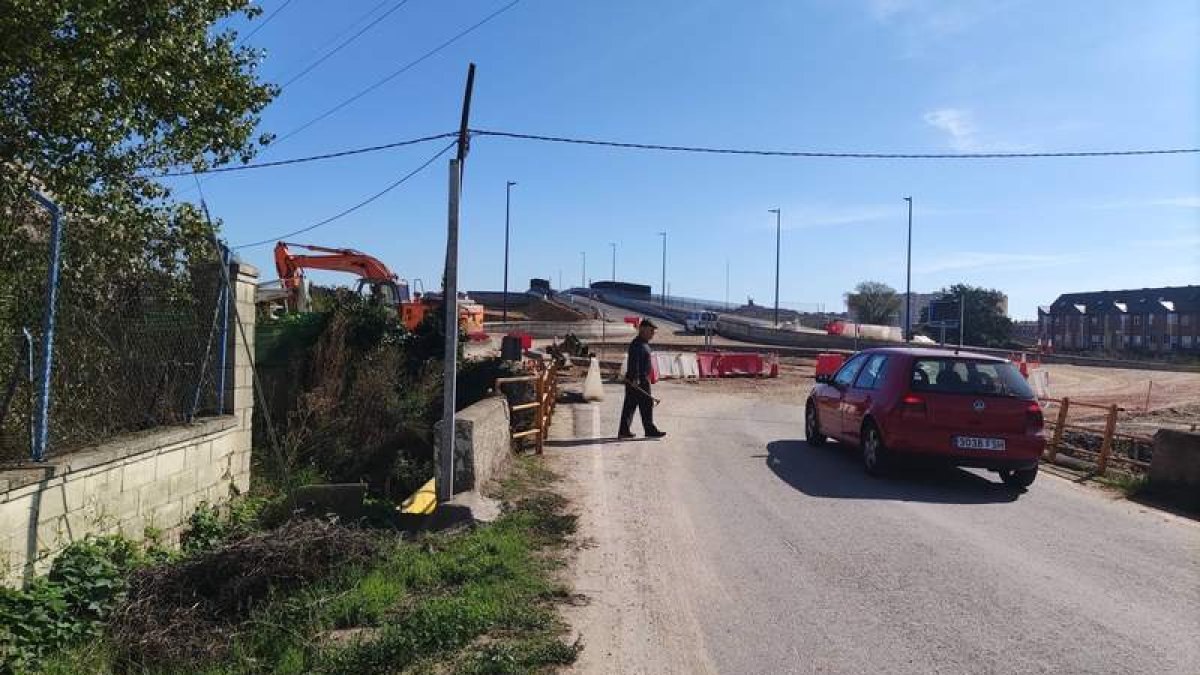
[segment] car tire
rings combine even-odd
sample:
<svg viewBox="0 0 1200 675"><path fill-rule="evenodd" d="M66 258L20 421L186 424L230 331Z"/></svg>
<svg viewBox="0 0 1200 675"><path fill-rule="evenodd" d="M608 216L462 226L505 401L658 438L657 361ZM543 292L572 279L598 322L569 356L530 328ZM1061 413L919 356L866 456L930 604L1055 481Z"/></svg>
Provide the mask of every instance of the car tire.
<svg viewBox="0 0 1200 675"><path fill-rule="evenodd" d="M805 427L806 441L810 446L819 447L825 445L828 439L820 432L815 404L811 400L806 404L805 421Z"/></svg>
<svg viewBox="0 0 1200 675"><path fill-rule="evenodd" d="M868 421L863 425L860 437L860 447L864 468L867 474L873 476L881 476L886 474L890 464L890 457L883 440L882 435L875 423Z"/></svg>
<svg viewBox="0 0 1200 675"><path fill-rule="evenodd" d="M1028 488L1035 480L1037 476L1038 470L1036 467L1031 469L1007 470L1000 471L1000 476L1003 483L1011 488L1022 489Z"/></svg>

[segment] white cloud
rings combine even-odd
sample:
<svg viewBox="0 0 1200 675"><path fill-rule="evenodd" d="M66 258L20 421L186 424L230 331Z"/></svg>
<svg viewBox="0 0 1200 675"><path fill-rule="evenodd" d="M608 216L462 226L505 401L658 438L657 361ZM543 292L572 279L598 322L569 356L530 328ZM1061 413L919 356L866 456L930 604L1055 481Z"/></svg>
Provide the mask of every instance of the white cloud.
<svg viewBox="0 0 1200 675"><path fill-rule="evenodd" d="M893 218L903 218L903 212L901 207L877 205L852 205L839 207L819 206L806 206L783 210L784 229L805 229L819 227L862 224Z"/></svg>
<svg viewBox="0 0 1200 675"><path fill-rule="evenodd" d="M903 225L907 218L907 207L901 199L894 203L836 205L826 204L812 204L782 205L782 230L802 230L816 228L861 225L886 222ZM946 208L918 205L914 209L914 217L919 218L953 215L955 216L982 213L977 209ZM774 229L775 225L774 215L767 213L760 223L760 227ZM739 220L744 223L746 216L742 215Z"/></svg>
<svg viewBox="0 0 1200 675"><path fill-rule="evenodd" d="M1100 204L1096 208L1108 210L1151 207L1167 207L1191 209L1200 209L1200 195L1184 195L1175 197L1161 198L1121 200Z"/></svg>
<svg viewBox="0 0 1200 675"><path fill-rule="evenodd" d="M970 111L956 108L944 108L927 112L923 117L925 122L949 135L951 146L957 151L968 152L977 149L976 130Z"/></svg>
<svg viewBox="0 0 1200 675"><path fill-rule="evenodd" d="M1072 262L1078 256L1063 254L1035 254L966 251L939 253L935 261L916 265L916 272L925 274L968 269L993 269L1020 270L1047 267Z"/></svg>
<svg viewBox="0 0 1200 675"><path fill-rule="evenodd" d="M914 4L913 0L870 0L869 5L870 12L874 18L881 21L885 21L896 15L911 10Z"/></svg>
<svg viewBox="0 0 1200 675"><path fill-rule="evenodd" d="M1001 2L996 0L889 0L868 0L867 7L872 17L880 23L900 25L903 31L912 39L928 34L941 36L960 32L980 22L992 14L1005 10L1013 2Z"/></svg>
<svg viewBox="0 0 1200 675"><path fill-rule="evenodd" d="M955 151L966 153L991 152L1023 152L1035 150L1034 146L1026 144L1016 144L992 141L981 141L973 112L967 109L957 108L940 108L924 113L923 121L947 135L949 144Z"/></svg>

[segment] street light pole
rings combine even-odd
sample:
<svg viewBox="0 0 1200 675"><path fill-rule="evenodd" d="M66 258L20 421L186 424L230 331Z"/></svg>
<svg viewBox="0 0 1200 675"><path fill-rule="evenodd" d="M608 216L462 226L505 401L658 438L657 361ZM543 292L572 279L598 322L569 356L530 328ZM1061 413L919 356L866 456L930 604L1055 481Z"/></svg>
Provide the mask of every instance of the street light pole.
<svg viewBox="0 0 1200 675"><path fill-rule="evenodd" d="M779 326L779 287L780 265L781 235L781 209L775 208L768 211L777 215L777 238L776 263L775 286L774 320L774 326L777 330Z"/></svg>
<svg viewBox="0 0 1200 675"><path fill-rule="evenodd" d="M906 298L905 325L904 338L906 342L911 342L912 336L911 323L911 254L912 250L911 246L912 238L912 196L904 198L908 205L908 227L907 248L906 271Z"/></svg>
<svg viewBox="0 0 1200 675"><path fill-rule="evenodd" d="M666 260L667 232L663 231L658 233L662 238L662 284L660 287L660 302L664 307L666 304Z"/></svg>
<svg viewBox="0 0 1200 675"><path fill-rule="evenodd" d="M611 280L615 282L616 280L616 251L617 247L616 243L611 243L609 244L612 249L612 265Z"/></svg>
<svg viewBox="0 0 1200 675"><path fill-rule="evenodd" d="M727 257L725 269L725 309L729 311L730 305L729 307L730 267L730 263Z"/></svg>
<svg viewBox="0 0 1200 675"><path fill-rule="evenodd" d="M509 246L510 218L511 186L512 187L518 184L513 181L507 181L506 186L506 204L505 237L504 270L503 294L502 322L507 322L508 296Z"/></svg>

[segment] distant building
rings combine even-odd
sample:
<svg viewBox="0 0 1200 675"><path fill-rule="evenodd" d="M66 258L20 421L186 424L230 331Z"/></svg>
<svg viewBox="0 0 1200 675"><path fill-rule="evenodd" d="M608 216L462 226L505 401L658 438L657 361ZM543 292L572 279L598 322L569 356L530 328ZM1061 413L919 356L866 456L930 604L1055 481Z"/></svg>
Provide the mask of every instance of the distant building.
<svg viewBox="0 0 1200 675"><path fill-rule="evenodd" d="M1032 345L1037 342L1039 335L1039 328L1040 322L1037 320L1021 320L1012 322L1010 337L1014 341L1020 343Z"/></svg>
<svg viewBox="0 0 1200 675"><path fill-rule="evenodd" d="M914 293L912 295L911 311L913 316L911 324L914 328L919 324L922 311L929 306L931 302L941 297L940 293ZM906 293L899 293L900 303L897 326L905 327L906 323L907 310Z"/></svg>
<svg viewBox="0 0 1200 675"><path fill-rule="evenodd" d="M1039 338L1056 350L1156 351L1200 350L1200 286L1187 286L1062 294L1049 308L1039 309Z"/></svg>
<svg viewBox="0 0 1200 675"><path fill-rule="evenodd" d="M623 282L611 281L598 281L590 284L591 290L607 293L611 293L633 298L638 299L650 300L651 296L651 287L647 285Z"/></svg>

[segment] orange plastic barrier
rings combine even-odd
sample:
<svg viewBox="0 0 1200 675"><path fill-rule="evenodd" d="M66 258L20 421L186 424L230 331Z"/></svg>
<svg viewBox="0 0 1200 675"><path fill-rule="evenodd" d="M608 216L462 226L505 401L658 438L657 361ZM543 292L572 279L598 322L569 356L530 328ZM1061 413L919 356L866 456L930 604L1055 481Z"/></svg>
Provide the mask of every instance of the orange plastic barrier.
<svg viewBox="0 0 1200 675"><path fill-rule="evenodd" d="M776 354L763 355L758 353L728 352L702 352L696 354L699 373L700 377L723 377L731 375L742 375L778 377L779 373L779 362Z"/></svg>
<svg viewBox="0 0 1200 675"><path fill-rule="evenodd" d="M824 375L831 375L837 371L845 361L846 357L842 354L830 353L822 353L817 356L815 371L815 375L819 376Z"/></svg>

